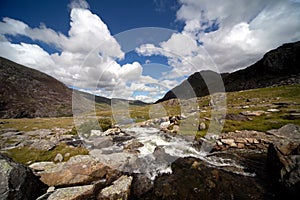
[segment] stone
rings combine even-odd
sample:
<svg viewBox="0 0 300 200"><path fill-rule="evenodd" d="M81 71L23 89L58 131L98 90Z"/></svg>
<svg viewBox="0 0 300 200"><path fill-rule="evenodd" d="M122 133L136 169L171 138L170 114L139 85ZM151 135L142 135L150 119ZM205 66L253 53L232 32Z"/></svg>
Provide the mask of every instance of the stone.
<svg viewBox="0 0 300 200"><path fill-rule="evenodd" d="M94 192L95 186L93 185L85 185L83 186L79 186L63 188L58 189L53 192L47 199L48 200L81 200L92 199L94 196Z"/></svg>
<svg viewBox="0 0 300 200"><path fill-rule="evenodd" d="M42 171L37 174L41 177L40 180L49 186L62 187L78 185L86 185L90 184L94 181L99 180L106 175L109 168L96 160L92 157L88 155L80 155L69 158L69 161L62 163L58 163L55 167Z"/></svg>
<svg viewBox="0 0 300 200"><path fill-rule="evenodd" d="M112 185L103 189L102 190L98 196L97 200L98 199L105 200L111 200L118 199L127 200L129 197L130 193L130 189L133 178L130 176L123 175L118 179L115 181L114 181Z"/></svg>
<svg viewBox="0 0 300 200"><path fill-rule="evenodd" d="M166 121L168 122L162 122L160 125L160 129L167 129L169 127L170 123L170 121Z"/></svg>
<svg viewBox="0 0 300 200"><path fill-rule="evenodd" d="M105 148L109 147L113 145L113 138L110 136L101 136L103 137L99 137L88 140L85 141L87 145L91 146L91 148L92 148L98 149Z"/></svg>
<svg viewBox="0 0 300 200"><path fill-rule="evenodd" d="M6 129L1 129L0 131L0 135L1 135L8 132L18 132L20 131L14 128L8 128Z"/></svg>
<svg viewBox="0 0 300 200"><path fill-rule="evenodd" d="M35 199L39 196L46 191L47 187L34 175L30 168L20 164L5 156L0 153L0 200L16 200Z"/></svg>
<svg viewBox="0 0 300 200"><path fill-rule="evenodd" d="M30 147L33 148L40 150L48 151L53 149L54 147L55 149L56 144L55 142L43 139L39 140L36 140L32 143Z"/></svg>
<svg viewBox="0 0 300 200"><path fill-rule="evenodd" d="M144 144L136 140L132 140L134 141L130 141L129 143L125 144L124 149L128 150L129 152L133 152L137 150L139 148L144 146Z"/></svg>
<svg viewBox="0 0 300 200"><path fill-rule="evenodd" d="M90 133L90 137L96 137L103 136L103 132L100 130L91 130Z"/></svg>
<svg viewBox="0 0 300 200"><path fill-rule="evenodd" d="M260 116L266 113L265 111L259 110L257 111L247 111L241 112L242 115L247 116Z"/></svg>
<svg viewBox="0 0 300 200"><path fill-rule="evenodd" d="M267 168L271 178L276 183L282 188L287 191L287 193L293 197L299 197L300 193L300 140L296 141L290 142L286 141L282 143L283 142L278 142L270 145L268 150L267 163Z"/></svg>
<svg viewBox="0 0 300 200"><path fill-rule="evenodd" d="M59 153L55 156L54 161L55 162L62 162L64 158L62 154Z"/></svg>
<svg viewBox="0 0 300 200"><path fill-rule="evenodd" d="M176 200L187 199L214 199L218 200L225 199L264 199L267 189L260 185L258 181L252 177L238 175L227 171L212 167L211 167L204 162L196 158L189 157L185 158L179 158L172 163L171 166L173 173L157 177L154 181L153 185L153 189L139 199L172 199Z"/></svg>
<svg viewBox="0 0 300 200"><path fill-rule="evenodd" d="M132 199L141 199L142 195L143 195L148 192L152 189L153 189L153 185L151 180L146 176L142 174L134 174L134 175L131 188L131 192L130 197L131 195Z"/></svg>
<svg viewBox="0 0 300 200"><path fill-rule="evenodd" d="M49 169L50 169L56 166L57 165L53 162L37 162L35 163L34 163L30 165L29 164L29 168L30 168L36 171L43 171Z"/></svg>
<svg viewBox="0 0 300 200"><path fill-rule="evenodd" d="M235 144L234 139L220 139L220 141L224 144L226 144L230 146L231 146L234 142Z"/></svg>
<svg viewBox="0 0 300 200"><path fill-rule="evenodd" d="M280 110L278 109L268 109L267 112L280 112Z"/></svg>
<svg viewBox="0 0 300 200"><path fill-rule="evenodd" d="M200 130L205 130L206 128L206 124L203 122L201 122L198 127L198 130L202 131Z"/></svg>
<svg viewBox="0 0 300 200"><path fill-rule="evenodd" d="M67 153L65 153L64 157L67 158L69 158L71 155L69 152Z"/></svg>
<svg viewBox="0 0 300 200"><path fill-rule="evenodd" d="M238 143L237 146L237 148L241 149L245 147L246 146L242 143Z"/></svg>
<svg viewBox="0 0 300 200"><path fill-rule="evenodd" d="M174 133L178 133L180 128L178 125L174 125L172 131Z"/></svg>

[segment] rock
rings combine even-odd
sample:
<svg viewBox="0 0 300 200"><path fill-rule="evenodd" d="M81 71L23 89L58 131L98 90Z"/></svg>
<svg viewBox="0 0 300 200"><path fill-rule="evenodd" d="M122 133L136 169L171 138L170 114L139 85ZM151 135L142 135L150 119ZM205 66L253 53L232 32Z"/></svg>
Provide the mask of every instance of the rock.
<svg viewBox="0 0 300 200"><path fill-rule="evenodd" d="M130 194L130 189L133 177L124 175L117 180L112 183L114 184L110 186L103 189L100 193L97 199L106 200L111 200L118 199L127 200Z"/></svg>
<svg viewBox="0 0 300 200"><path fill-rule="evenodd" d="M249 121L249 118L241 114L227 114L226 117L227 120L242 121Z"/></svg>
<svg viewBox="0 0 300 200"><path fill-rule="evenodd" d="M100 162L110 167L110 168L117 169L121 171L125 169L122 169L130 162L136 160L137 156L134 154L126 152L119 152L111 154L103 154L102 150L98 149L94 149L90 151L89 154Z"/></svg>
<svg viewBox="0 0 300 200"><path fill-rule="evenodd" d="M153 189L153 185L151 181L147 176L140 174L134 174L134 176L131 188L131 192L130 197L131 195L132 199L142 199L141 197L146 193Z"/></svg>
<svg viewBox="0 0 300 200"><path fill-rule="evenodd" d="M63 160L64 159L62 154L59 153L55 156L54 161L55 162L62 162Z"/></svg>
<svg viewBox="0 0 300 200"><path fill-rule="evenodd" d="M71 159L64 163L59 163L54 167L38 173L41 178L39 179L49 186L60 186L58 187L66 186L83 185L87 185L104 177L107 173L108 167L99 162L91 156L87 155L80 155L69 158Z"/></svg>
<svg viewBox="0 0 300 200"><path fill-rule="evenodd" d="M207 129L206 128L206 124L203 122L201 122L198 127L198 129L199 131Z"/></svg>
<svg viewBox="0 0 300 200"><path fill-rule="evenodd" d="M87 185L83 186L79 186L63 188L55 190L47 199L48 200L80 200L93 199L94 197L94 192L95 186L93 185Z"/></svg>
<svg viewBox="0 0 300 200"><path fill-rule="evenodd" d="M292 124L288 124L284 126L277 130L270 130L266 132L269 134L274 135L280 138L287 138L291 140L292 139L299 139L300 135L300 126Z"/></svg>
<svg viewBox="0 0 300 200"><path fill-rule="evenodd" d="M234 140L235 139L220 139L221 142L230 146L234 143L235 143Z"/></svg>
<svg viewBox="0 0 300 200"><path fill-rule="evenodd" d="M278 184L284 191L292 197L292 198L299 197L300 193L300 140L293 142L280 142L270 145L268 151L267 165L268 171L270 175L274 182Z"/></svg>
<svg viewBox="0 0 300 200"><path fill-rule="evenodd" d="M69 152L67 153L65 153L64 157L67 158L69 158L71 155Z"/></svg>
<svg viewBox="0 0 300 200"><path fill-rule="evenodd" d="M277 130L276 135L281 137L281 139L276 141L269 145L268 152L267 163L268 171L272 179L286 192L291 195L289 198L299 197L300 193L300 131L299 133L300 127L292 124L288 124Z"/></svg>
<svg viewBox="0 0 300 200"><path fill-rule="evenodd" d="M268 109L267 112L280 112L280 110L276 109Z"/></svg>
<svg viewBox="0 0 300 200"><path fill-rule="evenodd" d="M54 147L55 149L56 144L55 142L43 139L39 140L35 140L31 146L29 147L34 148L40 150L48 151L53 149Z"/></svg>
<svg viewBox="0 0 300 200"><path fill-rule="evenodd" d="M12 128L8 128L6 129L1 129L0 131L0 135L1 135L8 132L19 132L19 130Z"/></svg>
<svg viewBox="0 0 300 200"><path fill-rule="evenodd" d="M34 163L30 165L29 164L29 168L30 168L36 171L44 171L48 169L50 169L56 166L57 165L53 162L36 162L38 163Z"/></svg>
<svg viewBox="0 0 300 200"><path fill-rule="evenodd" d="M261 100L258 98L250 98L252 99L247 99L247 102L259 102Z"/></svg>
<svg viewBox="0 0 300 200"><path fill-rule="evenodd" d="M300 113L290 113L286 118L291 120L300 119Z"/></svg>
<svg viewBox="0 0 300 200"><path fill-rule="evenodd" d="M160 129L167 129L169 127L170 123L170 121L166 121L168 122L162 122L160 125Z"/></svg>
<svg viewBox="0 0 300 200"><path fill-rule="evenodd" d="M0 200L19 200L34 199L41 195L45 191L47 187L37 178L29 168L13 161L13 160L1 154L0 155Z"/></svg>
<svg viewBox="0 0 300 200"><path fill-rule="evenodd" d="M100 130L91 130L90 133L90 137L96 137L103 136L103 132Z"/></svg>
<svg viewBox="0 0 300 200"><path fill-rule="evenodd" d="M124 149L128 150L130 152L136 152L138 148L143 147L144 145L144 144L136 140L132 140L134 141L130 141L129 143L125 144Z"/></svg>
<svg viewBox="0 0 300 200"><path fill-rule="evenodd" d="M259 110L257 111L247 111L241 112L242 115L247 116L260 116L266 113L264 112L266 111Z"/></svg>
<svg viewBox="0 0 300 200"><path fill-rule="evenodd" d="M180 128L178 125L174 125L172 131L172 133L178 133Z"/></svg>
<svg viewBox="0 0 300 200"><path fill-rule="evenodd" d="M260 185L258 180L251 177L243 176L208 166L205 162L195 158L187 157L189 158L180 158L171 164L173 173L167 175L165 174L160 176L154 180L154 188L144 195L142 199L154 199L152 200L165 199L179 200L188 199L214 199L218 200L229 199L264 199L264 194L266 193L266 189Z"/></svg>
<svg viewBox="0 0 300 200"><path fill-rule="evenodd" d="M101 136L103 137L99 137L91 139L85 141L87 145L91 146L91 148L102 149L100 148L105 148L109 147L113 145L113 138L110 136Z"/></svg>

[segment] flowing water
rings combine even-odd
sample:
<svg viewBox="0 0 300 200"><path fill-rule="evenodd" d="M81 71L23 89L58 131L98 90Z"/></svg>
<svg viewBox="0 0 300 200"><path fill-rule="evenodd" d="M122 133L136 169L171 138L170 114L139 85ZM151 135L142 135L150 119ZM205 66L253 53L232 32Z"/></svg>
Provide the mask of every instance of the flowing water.
<svg viewBox="0 0 300 200"><path fill-rule="evenodd" d="M180 157L193 157L201 159L211 166L247 176L255 176L255 173L244 172L244 167L237 160L223 156L219 156L200 151L195 146L194 141L189 141L181 137L174 137L164 133L155 128L131 127L122 130L127 134L131 136L131 139L123 142L118 142L114 143L110 146L104 148L91 150L91 155L97 157L100 161L124 171L128 172L141 173L145 174L149 178L153 180L159 174L172 172L170 164ZM126 151L123 147L133 142L144 144L136 148L134 153Z"/></svg>

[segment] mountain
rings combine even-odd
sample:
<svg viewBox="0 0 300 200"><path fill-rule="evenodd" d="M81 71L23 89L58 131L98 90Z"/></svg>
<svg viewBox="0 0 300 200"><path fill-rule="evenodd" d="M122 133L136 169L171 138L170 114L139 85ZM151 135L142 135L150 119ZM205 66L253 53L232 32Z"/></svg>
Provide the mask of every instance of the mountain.
<svg viewBox="0 0 300 200"><path fill-rule="evenodd" d="M83 92L71 89L56 79L37 70L15 63L7 59L0 57L0 118L17 118L48 117L72 116L72 96L77 103L75 111L85 110L84 105L93 105L89 101L111 105L111 99L105 97L97 96ZM146 103L139 101L116 99L120 102L127 103L131 105L146 105Z"/></svg>
<svg viewBox="0 0 300 200"><path fill-rule="evenodd" d="M72 90L67 87L62 83L50 76L31 68L26 67L13 62L4 58L0 58L0 116L1 118L44 117L49 117L68 116L72 115Z"/></svg>
<svg viewBox="0 0 300 200"><path fill-rule="evenodd" d="M290 84L295 83L300 83L300 41L293 43L284 44L276 49L270 51L263 56L263 58L254 64L244 69L231 73L218 74L218 73L211 71L205 71L197 72L192 75L186 80L182 82L182 83L166 93L164 97L156 102L157 103L165 101L173 98L186 99L191 98L196 96L199 97L205 96L211 93L222 91L222 88L216 80L223 80L225 90L228 92L245 90L250 89L268 87L274 85ZM207 91L209 87L210 91Z"/></svg>

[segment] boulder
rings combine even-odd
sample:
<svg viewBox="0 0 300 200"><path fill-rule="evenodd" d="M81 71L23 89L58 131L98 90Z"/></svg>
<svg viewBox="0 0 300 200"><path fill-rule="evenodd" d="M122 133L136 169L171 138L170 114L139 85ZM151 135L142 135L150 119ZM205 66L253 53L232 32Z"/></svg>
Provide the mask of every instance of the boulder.
<svg viewBox="0 0 300 200"><path fill-rule="evenodd" d="M40 176L41 181L50 186L57 186L62 187L78 185L86 185L90 184L95 181L102 179L106 175L109 168L96 160L92 157L88 155L80 155L71 157L69 161L63 163L59 163L54 167L38 173Z"/></svg>
<svg viewBox="0 0 300 200"><path fill-rule="evenodd" d="M15 162L11 159L1 154L0 155L0 200L24 200L35 199L39 196L45 191L47 187L34 175L30 168L27 167Z"/></svg>
<svg viewBox="0 0 300 200"><path fill-rule="evenodd" d="M45 199L50 200L79 200L94 199L94 192L95 186L93 185L86 185L84 186L79 186L63 188L58 189L53 192L49 195L46 196L49 196ZM44 198L40 198L41 200Z"/></svg>
<svg viewBox="0 0 300 200"><path fill-rule="evenodd" d="M289 198L294 198L299 197L300 193L300 137L299 126L289 124L285 126L272 133L282 137L280 140L269 145L268 151L267 164L268 171L273 181L277 183L279 188L288 194L289 194Z"/></svg>
<svg viewBox="0 0 300 200"><path fill-rule="evenodd" d="M103 189L98 196L98 198L96 199L103 200L113 200L118 199L127 200L130 194L131 183L132 183L133 178L130 176L123 175L118 179L115 181L114 181L112 185Z"/></svg>

